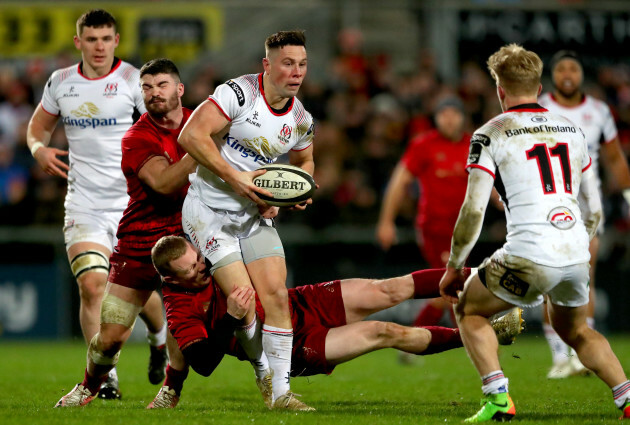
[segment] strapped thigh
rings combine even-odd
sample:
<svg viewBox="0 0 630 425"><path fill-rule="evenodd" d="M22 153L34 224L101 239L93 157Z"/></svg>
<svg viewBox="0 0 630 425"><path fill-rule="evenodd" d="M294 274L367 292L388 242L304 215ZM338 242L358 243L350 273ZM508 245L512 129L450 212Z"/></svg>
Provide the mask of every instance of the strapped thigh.
<svg viewBox="0 0 630 425"><path fill-rule="evenodd" d="M101 323L114 324L120 324L132 330L138 315L142 309L142 307L126 301L107 292L103 298L101 306Z"/></svg>
<svg viewBox="0 0 630 425"><path fill-rule="evenodd" d="M109 259L101 252L94 250L87 250L76 255L70 262L71 269L74 276L76 278L88 271L107 274L109 273Z"/></svg>
<svg viewBox="0 0 630 425"><path fill-rule="evenodd" d="M247 237L240 240L241 250L244 263L248 264L256 260L263 258L275 256L285 258L285 255L282 243L276 229L272 227L261 225L257 230Z"/></svg>

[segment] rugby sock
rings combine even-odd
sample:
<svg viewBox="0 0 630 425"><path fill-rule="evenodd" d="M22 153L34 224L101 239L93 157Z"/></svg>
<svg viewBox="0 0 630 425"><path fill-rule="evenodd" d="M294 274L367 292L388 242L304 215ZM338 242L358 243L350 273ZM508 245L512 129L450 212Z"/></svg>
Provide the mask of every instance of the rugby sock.
<svg viewBox="0 0 630 425"><path fill-rule="evenodd" d="M544 323L543 326L544 334L550 347L552 354L552 358L553 364L557 364L565 362L569 359L569 351L570 347L563 341L555 331L550 324Z"/></svg>
<svg viewBox="0 0 630 425"><path fill-rule="evenodd" d="M485 395L501 393L505 393L508 392L508 379L506 378L501 370L497 370L490 373L482 377L482 391Z"/></svg>
<svg viewBox="0 0 630 425"><path fill-rule="evenodd" d="M157 333L152 333L147 329L147 339L150 345L159 348L165 347L168 328L167 327L165 322L161 329Z"/></svg>
<svg viewBox="0 0 630 425"><path fill-rule="evenodd" d="M441 308L435 307L432 303L428 303L423 306L415 320L413 324L414 327L434 326L439 324L444 312Z"/></svg>
<svg viewBox="0 0 630 425"><path fill-rule="evenodd" d="M274 373L272 380L273 396L274 400L283 395L290 390L290 381L291 359L293 340L293 330L274 327L264 324L262 328L262 343L264 351L267 355L270 366Z"/></svg>
<svg viewBox="0 0 630 425"><path fill-rule="evenodd" d="M235 335L241 346L247 355L255 371L256 377L261 380L266 374L269 368L269 361L263 349L261 330L261 324L256 315L252 322L246 326L238 327L235 331Z"/></svg>
<svg viewBox="0 0 630 425"><path fill-rule="evenodd" d="M620 409L623 407L626 402L630 401L630 382L628 380L612 388L612 391L616 407Z"/></svg>
<svg viewBox="0 0 630 425"><path fill-rule="evenodd" d="M439 289L439 283L446 270L444 267L439 269L429 269L416 271L411 273L414 283L414 299L435 298L440 296ZM471 269L467 267L463 268L465 277L467 277L471 274Z"/></svg>
<svg viewBox="0 0 630 425"><path fill-rule="evenodd" d="M86 368L83 380L81 384L83 386L89 390L91 394L96 394L99 390L102 384L107 378L108 375L106 374L103 376L98 377L94 377L90 376Z"/></svg>
<svg viewBox="0 0 630 425"><path fill-rule="evenodd" d="M435 326L427 326L422 328L429 330L431 333L431 340L426 350L419 355L424 355L433 354L449 350L454 348L458 348L463 346L460 334L459 329L455 328L450 328Z"/></svg>
<svg viewBox="0 0 630 425"><path fill-rule="evenodd" d="M163 385L166 386L175 391L178 396L180 395L183 387L183 384L188 375L189 370L187 366L183 371L176 370L168 363L166 370L166 377Z"/></svg>

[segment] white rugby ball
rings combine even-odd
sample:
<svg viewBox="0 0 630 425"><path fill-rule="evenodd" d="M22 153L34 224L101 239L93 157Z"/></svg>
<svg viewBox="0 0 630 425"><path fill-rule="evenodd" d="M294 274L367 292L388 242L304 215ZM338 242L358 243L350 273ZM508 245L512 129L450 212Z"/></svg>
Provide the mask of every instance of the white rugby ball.
<svg viewBox="0 0 630 425"><path fill-rule="evenodd" d="M257 196L263 200L269 205L276 206L293 206L301 203L311 198L316 188L316 184L312 177L307 172L300 168L295 166L283 164L270 164L260 168L268 171L252 180L256 186L267 190L273 194L273 198L257 193Z"/></svg>

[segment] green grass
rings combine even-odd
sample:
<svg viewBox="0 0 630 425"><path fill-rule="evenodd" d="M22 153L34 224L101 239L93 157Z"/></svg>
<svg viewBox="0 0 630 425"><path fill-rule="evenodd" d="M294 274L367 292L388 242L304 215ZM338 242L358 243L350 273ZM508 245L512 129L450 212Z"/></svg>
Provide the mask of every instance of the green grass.
<svg viewBox="0 0 630 425"><path fill-rule="evenodd" d="M367 355L338 367L332 375L297 378L292 381L293 390L302 395L302 399L316 408L317 412L299 414L266 410L257 391L250 365L227 357L211 378L204 378L190 372L178 409L166 411L146 411L146 407L160 387L150 385L146 376L148 349L144 344L132 344L124 348L118 365L123 401L95 401L82 409L52 409L55 402L82 379L85 362L85 347L79 343L40 342L28 343L0 343L0 424L92 425L103 424L215 424L430 424L459 423L477 410L480 397L480 382L463 349L425 357L419 357L413 366L399 365L395 350L385 350ZM585 424L618 423L619 411L614 408L610 390L596 378L572 378L560 381L545 380L550 357L544 338L524 335L514 345L501 348L501 362L510 381L510 392L516 404L517 412L516 422L526 424ZM620 336L609 339L623 364L630 358L630 338Z"/></svg>

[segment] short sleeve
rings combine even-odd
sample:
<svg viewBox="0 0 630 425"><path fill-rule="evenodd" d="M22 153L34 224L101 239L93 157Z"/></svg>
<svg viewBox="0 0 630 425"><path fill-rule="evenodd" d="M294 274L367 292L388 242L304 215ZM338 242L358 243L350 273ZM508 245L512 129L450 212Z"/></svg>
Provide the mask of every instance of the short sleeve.
<svg viewBox="0 0 630 425"><path fill-rule="evenodd" d="M492 153L491 138L488 136L480 132L476 132L472 137L470 143L469 154L466 169L476 168L485 171L491 175L494 178L496 174L496 164L493 158Z"/></svg>
<svg viewBox="0 0 630 425"><path fill-rule="evenodd" d="M141 167L151 158L155 156L164 156L162 145L153 133L144 128L139 129L132 127L125 135L122 140L122 168L124 173L127 174L130 172L137 175Z"/></svg>
<svg viewBox="0 0 630 425"><path fill-rule="evenodd" d="M420 141L416 140L411 142L408 146L403 155L400 162L411 174L417 177L421 175L423 170L425 166L424 158L428 156L422 154L423 149L423 145Z"/></svg>
<svg viewBox="0 0 630 425"><path fill-rule="evenodd" d="M55 75L56 77L56 73L54 73L49 79L44 88L41 103L43 109L50 114L57 116L60 112L60 108L55 95L57 85Z"/></svg>
<svg viewBox="0 0 630 425"><path fill-rule="evenodd" d="M306 149L313 143L314 137L314 124L312 116L307 112L305 111L307 127L306 125L307 131L302 134L299 138L297 142L293 147L292 150L296 151L300 151Z"/></svg>
<svg viewBox="0 0 630 425"><path fill-rule="evenodd" d="M214 102L229 121L232 121L237 118L245 105L245 92L239 84L233 80L230 80L225 83L218 86L213 94L208 98Z"/></svg>
<svg viewBox="0 0 630 425"><path fill-rule="evenodd" d="M194 342L208 337L206 328L203 317L196 313L198 309L195 302L195 296L188 294L181 294L166 290L164 293L164 301L169 330L177 342L181 350Z"/></svg>

